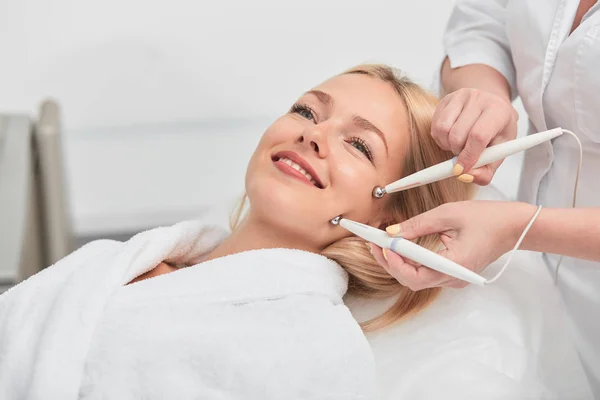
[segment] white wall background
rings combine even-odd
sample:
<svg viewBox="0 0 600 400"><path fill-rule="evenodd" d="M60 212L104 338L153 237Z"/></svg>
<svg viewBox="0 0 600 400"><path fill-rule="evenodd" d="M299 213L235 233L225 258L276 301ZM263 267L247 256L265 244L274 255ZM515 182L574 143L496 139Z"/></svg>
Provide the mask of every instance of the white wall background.
<svg viewBox="0 0 600 400"><path fill-rule="evenodd" d="M385 62L400 67L419 82L428 86L442 56L442 33L454 2L446 0L415 1L411 0L307 0L300 2L273 0L231 0L212 2L193 0L102 0L0 0L0 111L33 112L43 97L56 97L62 105L65 124L65 144L71 208L76 232L81 235L135 230L188 217L215 201L215 189L229 197L242 190L244 169L253 147L265 127L279 114L285 111L299 94L332 75L361 62ZM509 196L514 194L518 160L497 180Z"/></svg>

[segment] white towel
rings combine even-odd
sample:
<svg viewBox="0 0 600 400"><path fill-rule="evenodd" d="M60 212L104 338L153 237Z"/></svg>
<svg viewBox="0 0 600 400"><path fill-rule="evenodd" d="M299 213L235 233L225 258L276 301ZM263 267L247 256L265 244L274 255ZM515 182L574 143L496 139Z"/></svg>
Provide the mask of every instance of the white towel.
<svg viewBox="0 0 600 400"><path fill-rule="evenodd" d="M319 255L296 250L280 249L250 251L217 259L127 286L125 284L165 260L195 265L225 237L225 231L195 221L144 232L125 243L102 241L90 244L0 296L0 399L155 398L266 399L299 398L324 399L371 399L375 390L375 370L372 352L358 325L342 301L347 288L347 275L337 264Z"/></svg>

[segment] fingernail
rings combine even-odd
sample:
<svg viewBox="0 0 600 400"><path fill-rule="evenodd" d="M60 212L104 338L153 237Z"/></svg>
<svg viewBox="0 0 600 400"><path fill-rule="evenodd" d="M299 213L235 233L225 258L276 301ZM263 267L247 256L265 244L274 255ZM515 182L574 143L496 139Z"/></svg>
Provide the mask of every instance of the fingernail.
<svg viewBox="0 0 600 400"><path fill-rule="evenodd" d="M462 174L464 172L464 168L461 164L457 163L458 164L455 164L453 168L453 172L454 176L458 176Z"/></svg>
<svg viewBox="0 0 600 400"><path fill-rule="evenodd" d="M401 231L401 229L400 224L394 224L396 225L391 225L387 227L386 228L386 232L391 235L398 235Z"/></svg>
<svg viewBox="0 0 600 400"><path fill-rule="evenodd" d="M469 183L473 182L474 178L472 175L468 174L463 174L457 177L458 180L465 183Z"/></svg>
<svg viewBox="0 0 600 400"><path fill-rule="evenodd" d="M383 256L386 261L387 261L387 249L383 248L382 251Z"/></svg>
<svg viewBox="0 0 600 400"><path fill-rule="evenodd" d="M370 253L372 254L372 248L370 244L371 243L365 242L365 244Z"/></svg>

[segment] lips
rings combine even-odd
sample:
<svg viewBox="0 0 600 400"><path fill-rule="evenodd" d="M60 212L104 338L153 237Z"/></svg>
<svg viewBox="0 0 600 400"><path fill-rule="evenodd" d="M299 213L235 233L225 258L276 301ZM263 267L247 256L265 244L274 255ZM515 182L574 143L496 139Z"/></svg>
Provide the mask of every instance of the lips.
<svg viewBox="0 0 600 400"><path fill-rule="evenodd" d="M285 168L285 172L295 176L311 184L320 189L322 189L324 186L318 175L312 166L297 153L290 151L281 151L272 156L272 161L279 164L280 169Z"/></svg>

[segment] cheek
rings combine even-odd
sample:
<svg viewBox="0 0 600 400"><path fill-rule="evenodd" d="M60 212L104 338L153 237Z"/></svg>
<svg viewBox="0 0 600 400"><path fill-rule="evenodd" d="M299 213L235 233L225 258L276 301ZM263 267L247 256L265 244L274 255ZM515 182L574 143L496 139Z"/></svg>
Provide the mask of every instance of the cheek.
<svg viewBox="0 0 600 400"><path fill-rule="evenodd" d="M246 191L250 188L255 180L260 180L261 175L261 171L268 167L269 156L273 151L275 147L285 141L285 138L282 138L283 127L279 120L276 120L263 134L258 144L251 157L246 172L245 179Z"/></svg>
<svg viewBox="0 0 600 400"><path fill-rule="evenodd" d="M251 205L252 212L263 220L279 226L287 226L296 230L303 231L307 234L321 228L325 222L334 217L335 207L326 207L330 202L325 201L325 192L298 182L291 178L283 176L281 171L274 166L270 156L273 147L260 143L251 158L246 172L245 181L246 192ZM331 202L334 206L336 202Z"/></svg>
<svg viewBox="0 0 600 400"><path fill-rule="evenodd" d="M381 205L372 197L372 191L375 186L380 185L378 174L369 166L356 166L356 162L353 163L347 162L339 165L336 169L336 180L335 195L337 207L340 213L346 213L346 217L357 220L369 222L377 216Z"/></svg>
<svg viewBox="0 0 600 400"><path fill-rule="evenodd" d="M280 143L294 140L296 135L302 130L302 126L299 126L298 122L288 115L284 115L271 124L262 135L261 141L271 145L275 145Z"/></svg>

